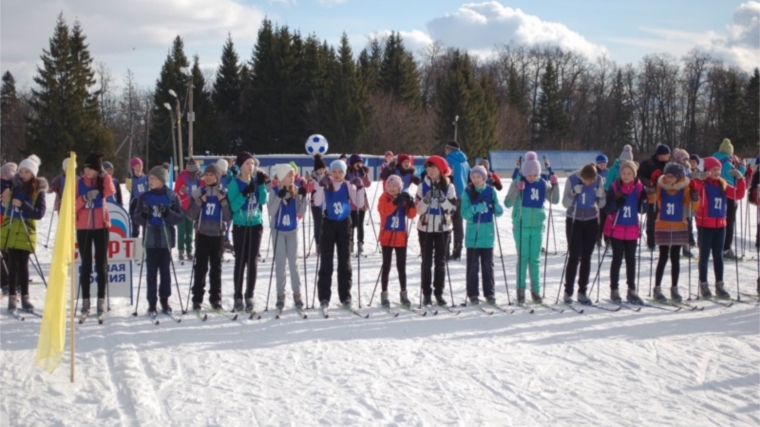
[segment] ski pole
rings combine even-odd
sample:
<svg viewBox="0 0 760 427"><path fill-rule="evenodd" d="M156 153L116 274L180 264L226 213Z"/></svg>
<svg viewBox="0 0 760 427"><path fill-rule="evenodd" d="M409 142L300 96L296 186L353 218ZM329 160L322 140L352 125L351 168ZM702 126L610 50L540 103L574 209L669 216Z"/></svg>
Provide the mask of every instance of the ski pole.
<svg viewBox="0 0 760 427"><path fill-rule="evenodd" d="M132 315L136 317L138 314L138 310L140 298L140 293L141 289L143 268L145 263L146 248L145 248L147 232L144 232L142 242L142 251L140 265L140 270L138 280L138 289L137 296L135 304L135 309Z"/></svg>
<svg viewBox="0 0 760 427"><path fill-rule="evenodd" d="M56 212L54 210L51 214L51 218L47 236L46 243L44 246L47 250L49 244L50 236L52 228L52 224L54 223L54 217Z"/></svg>
<svg viewBox="0 0 760 427"><path fill-rule="evenodd" d="M739 287L739 277L738 258L738 254L735 254L735 259L736 275L737 301L741 301L741 295ZM734 243L738 251L737 229L735 220L734 227ZM734 199L739 203L740 213L741 218L741 201L736 198L737 194L736 193L736 186L733 187ZM736 185L736 179L735 182Z"/></svg>
<svg viewBox="0 0 760 427"><path fill-rule="evenodd" d="M268 302L270 297L272 280L275 266L274 258L270 269L270 276L266 302L265 311L268 311ZM277 252L276 252L279 234L279 229L277 229L275 224L275 231L276 229L274 240L274 257L276 257ZM282 200L280 200L276 214L281 215ZM279 223L279 219L278 217L277 226Z"/></svg>
<svg viewBox="0 0 760 427"><path fill-rule="evenodd" d="M506 292L508 301L508 305L512 305L510 297L509 290L508 281L506 271L503 254L501 242L500 237L500 233L498 227L498 220L494 221L497 239L499 246L501 262L505 283Z"/></svg>
<svg viewBox="0 0 760 427"><path fill-rule="evenodd" d="M187 312L186 307L183 303L180 290L175 267L171 253L171 248L170 241L168 235L167 228L165 220L162 215L161 219L162 223L162 231L164 235L167 247L167 251L169 252L169 257L173 273L181 310L182 314L186 314Z"/></svg>
<svg viewBox="0 0 760 427"><path fill-rule="evenodd" d="M597 279L599 279L602 266L610 245L609 240L605 245L604 251L598 266L596 274L592 283L592 286L589 293L593 292L593 290L597 282ZM612 225L611 234L613 234L618 220L620 215L616 215ZM601 286L601 280L597 289L597 297L596 302L599 303L599 297Z"/></svg>
<svg viewBox="0 0 760 427"><path fill-rule="evenodd" d="M563 265L563 269L560 278L560 283L558 287L558 291L555 303L556 304L558 303L560 294L562 287L562 282L564 278L568 262L569 253L569 249L568 247ZM572 239L576 217L577 199L574 198L572 206L573 210L573 214L571 224L569 236L570 236L570 244L572 241Z"/></svg>
<svg viewBox="0 0 760 427"><path fill-rule="evenodd" d="M306 232L306 226L307 220L306 220L305 211L302 220L302 235L304 256L303 260L304 274L304 284L306 299L305 297L306 305L306 309L309 309L308 302L308 288L307 267L306 262L307 254L307 250L305 237L307 233ZM308 202L306 206L308 207Z"/></svg>
<svg viewBox="0 0 760 427"><path fill-rule="evenodd" d="M40 276L46 288L47 288L47 283L45 278L40 264L36 254L36 251L32 251L32 253L34 260L33 266ZM19 214L21 222L24 228L30 247L33 248L29 231L24 218L23 213L20 212Z"/></svg>

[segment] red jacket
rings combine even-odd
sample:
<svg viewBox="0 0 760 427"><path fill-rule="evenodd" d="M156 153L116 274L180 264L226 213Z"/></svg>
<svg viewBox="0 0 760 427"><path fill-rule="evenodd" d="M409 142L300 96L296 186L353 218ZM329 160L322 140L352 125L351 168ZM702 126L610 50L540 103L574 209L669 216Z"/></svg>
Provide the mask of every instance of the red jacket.
<svg viewBox="0 0 760 427"><path fill-rule="evenodd" d="M380 242L381 246L389 247L405 247L407 243L407 231L393 231L385 230L385 226L387 217L393 215L398 206L393 205L394 197L385 191L379 198L377 208L381 216L380 227ZM417 215L416 207L414 203L408 203L406 211L406 217L412 219ZM404 224L405 229L410 224Z"/></svg>
<svg viewBox="0 0 760 427"><path fill-rule="evenodd" d="M187 211L191 198L191 194L194 188L188 182L192 178L187 170L183 170L178 176L174 186L174 192L178 195L183 211ZM202 176L199 171L198 176L198 187L202 187L205 186L205 182L203 181ZM183 192L183 187L187 187L185 192Z"/></svg>
<svg viewBox="0 0 760 427"><path fill-rule="evenodd" d="M708 215L708 203L710 202L706 196L706 186L717 186L723 189L724 194L729 198L734 199L729 195L734 195L738 199L744 198L746 190L746 185L743 179L737 181L736 189L721 178L717 179L707 178L701 185L698 208L696 214L697 227L714 228L721 228L726 227L726 218L710 218Z"/></svg>
<svg viewBox="0 0 760 427"><path fill-rule="evenodd" d="M81 192L80 181L89 189L96 189L96 182L98 178L92 180L83 175L78 182L74 181L77 185L76 196L76 230L110 229L110 215L106 205L105 199L115 194L115 190L111 176L107 173L103 179L103 193L97 196L102 198L102 208L87 208L87 201L84 199L85 193Z"/></svg>

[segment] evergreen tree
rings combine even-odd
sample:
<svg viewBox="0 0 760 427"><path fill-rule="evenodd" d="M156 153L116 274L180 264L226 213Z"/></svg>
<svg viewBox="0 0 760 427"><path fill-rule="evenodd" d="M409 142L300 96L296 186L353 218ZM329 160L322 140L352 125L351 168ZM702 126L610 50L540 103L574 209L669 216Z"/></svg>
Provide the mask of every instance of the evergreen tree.
<svg viewBox="0 0 760 427"><path fill-rule="evenodd" d="M151 123L152 127L150 136L152 141L151 157L159 164L174 156L172 132L178 145L181 143L183 147L183 154L187 156L187 144L188 132L185 102L188 92L189 76L182 70L190 67L184 51L184 41L178 36L174 39L171 51L167 56L160 73L153 96L154 100ZM178 101L183 114L182 121L182 142L178 139L176 110ZM174 159L174 163L181 171L184 167L184 159ZM172 114L165 108L164 104L169 104L172 110ZM177 97L170 95L170 90L174 92ZM181 155L177 150L177 156Z"/></svg>
<svg viewBox="0 0 760 427"><path fill-rule="evenodd" d="M608 103L609 107L609 128L610 134L606 140L615 147L615 152L621 152L624 145L631 144L633 140L632 135L633 131L632 114L632 108L624 86L622 70L618 70L615 80L612 87Z"/></svg>
<svg viewBox="0 0 760 427"><path fill-rule="evenodd" d="M747 150L742 152L753 157L758 151L758 145L760 142L760 71L756 67L746 87L744 95L743 110L741 118L742 126L742 146Z"/></svg>
<svg viewBox="0 0 760 427"><path fill-rule="evenodd" d="M381 91L393 95L396 100L416 106L421 106L421 100L420 75L411 52L407 51L399 33L392 33L386 41L378 76L378 86Z"/></svg>
<svg viewBox="0 0 760 427"><path fill-rule="evenodd" d="M25 120L21 102L17 95L15 85L15 79L8 70L2 75L2 86L0 89L0 140L3 146L2 154L3 158L3 163L12 159L17 160L24 156L23 150L25 143L24 137L25 127Z"/></svg>
<svg viewBox="0 0 760 427"><path fill-rule="evenodd" d="M347 35L344 33L341 38L341 42L337 57L337 63L333 64L333 69L329 74L331 78L329 94L329 99L325 106L326 114L324 118L325 134L331 146L331 151L336 152L348 153L361 150L357 143L366 126L366 107L367 93L359 77Z"/></svg>
<svg viewBox="0 0 760 427"><path fill-rule="evenodd" d="M568 120L565 114L561 95L559 91L556 72L552 61L548 60L543 76L541 78L541 94L538 101L538 107L535 119L538 125L537 142L545 144L549 144L557 142L567 135L569 125Z"/></svg>
<svg viewBox="0 0 760 427"><path fill-rule="evenodd" d="M223 49L222 56L213 87L212 99L219 120L219 124L222 131L220 145L214 150L220 150L219 153L236 152L242 150L242 126L240 118L244 76L239 62L239 58L235 50L231 35L229 35Z"/></svg>
<svg viewBox="0 0 760 427"><path fill-rule="evenodd" d="M524 97L520 87L519 78L518 74L514 68L510 68L508 78L507 99L507 103L513 107L518 111L523 114L525 110Z"/></svg>
<svg viewBox="0 0 760 427"><path fill-rule="evenodd" d="M364 49L360 54L358 62L358 69L362 83L370 94L380 89L380 71L382 64L382 60L383 52L380 43L377 39L373 39L370 44L370 50Z"/></svg>
<svg viewBox="0 0 760 427"><path fill-rule="evenodd" d="M722 103L721 121L719 128L721 135L725 138L731 139L734 143L738 143L741 133L740 128L741 96L741 87L734 73L729 73L726 90L723 96Z"/></svg>
<svg viewBox="0 0 760 427"><path fill-rule="evenodd" d="M193 149L194 153L203 154L207 151L217 154L227 154L229 149L229 145L221 133L218 117L209 92L206 88L206 81L199 66L199 58L196 54L193 59L193 66L191 71L193 96L193 108L195 119L193 123Z"/></svg>
<svg viewBox="0 0 760 427"><path fill-rule="evenodd" d="M331 59L322 52L319 40L312 34L306 40L303 46L301 54L295 70L295 77L298 89L297 99L298 113L296 124L303 135L303 141L310 135L316 133L321 133L321 127L320 106L325 104L328 84L327 70Z"/></svg>
<svg viewBox="0 0 760 427"><path fill-rule="evenodd" d="M94 74L91 68L92 62L81 25L77 22L71 32L61 13L58 19L48 50L43 50L42 67L38 67L38 74L33 78L38 87L32 90L30 105L32 113L28 119L27 152L38 154L44 160L42 165L43 171L57 172L61 160L68 155L70 151L75 151L80 156L85 156L91 151L101 151L109 158L113 153L113 134L103 127L98 105L98 93L90 90L94 83Z"/></svg>

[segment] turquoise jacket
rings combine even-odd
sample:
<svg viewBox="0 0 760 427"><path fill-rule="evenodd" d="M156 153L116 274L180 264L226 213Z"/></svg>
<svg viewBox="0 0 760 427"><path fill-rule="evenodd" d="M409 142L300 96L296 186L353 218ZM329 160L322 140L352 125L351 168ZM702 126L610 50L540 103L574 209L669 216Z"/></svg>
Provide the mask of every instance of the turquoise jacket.
<svg viewBox="0 0 760 427"><path fill-rule="evenodd" d="M262 207L266 205L268 200L268 194L265 182L257 182L256 198L257 208L253 209L247 209L248 198L241 194L242 190L239 185L239 176L231 179L227 188L227 197L229 201L231 210L233 214L233 224L236 226L256 226L262 224ZM255 174L251 179L257 179Z"/></svg>
<svg viewBox="0 0 760 427"><path fill-rule="evenodd" d="M517 189L517 184L522 179L519 175L511 184L507 195L503 204L508 208L516 207L512 212L512 221L514 227L543 227L545 221L547 217L546 211L543 207L539 208L533 208L523 207L522 202L522 192ZM558 204L560 199L559 190L559 185L552 186L549 182L540 178L546 184L545 200L547 200L552 204Z"/></svg>
<svg viewBox="0 0 760 427"><path fill-rule="evenodd" d="M462 197L461 210L463 219L467 222L466 226L465 245L466 248L493 248L495 237L495 226L494 221L485 222L480 220L481 214L473 212L470 194L474 187L467 187ZM492 212L494 217L500 217L503 213L503 209L499 204L497 192L493 189L491 201L486 202L488 210ZM487 184L482 187L474 189L478 195L487 188Z"/></svg>
<svg viewBox="0 0 760 427"><path fill-rule="evenodd" d="M616 181L619 177L620 159L616 159L613 165L608 169L609 171L605 179L604 188L605 191L609 191L611 184Z"/></svg>

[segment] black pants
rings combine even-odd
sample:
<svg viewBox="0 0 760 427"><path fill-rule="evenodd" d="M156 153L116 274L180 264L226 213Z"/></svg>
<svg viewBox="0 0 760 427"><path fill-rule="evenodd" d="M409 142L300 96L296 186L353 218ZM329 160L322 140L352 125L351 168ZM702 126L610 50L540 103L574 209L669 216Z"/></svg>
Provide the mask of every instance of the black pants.
<svg viewBox="0 0 760 427"><path fill-rule="evenodd" d="M9 279L7 283L9 288L9 295L16 295L20 289L21 296L29 294L29 258L31 253L27 251L18 249L8 249L7 253L7 258L5 258L9 272Z"/></svg>
<svg viewBox="0 0 760 427"><path fill-rule="evenodd" d="M330 302L333 268L334 250L337 245L338 271L338 295L341 302L351 301L352 269L350 261L349 244L352 240L352 229L351 218L340 221L333 221L326 218L323 223L320 247L320 263L318 285L318 296L320 303L324 301Z"/></svg>
<svg viewBox="0 0 760 427"><path fill-rule="evenodd" d="M212 304L221 300L221 263L223 250L224 236L208 236L196 233L195 239L196 243L195 260L194 283L192 291L192 301L195 303L202 303L204 294L206 275L208 272L210 281L209 300Z"/></svg>
<svg viewBox="0 0 760 427"><path fill-rule="evenodd" d="M382 291L387 293L388 289L389 274L391 267L392 254L393 254L395 248L396 258L396 263L400 288L401 291L406 291L407 280L406 279L406 259L407 247L398 247L382 246L382 266L381 275Z"/></svg>
<svg viewBox="0 0 760 427"><path fill-rule="evenodd" d="M578 272L578 292L585 293L589 280L591 265L591 258L596 247L599 225L596 219L584 221L575 220L574 223L572 218L566 218L566 230L572 229L572 235L568 238L569 246L569 252L566 270L565 283L566 292L572 294L574 289L576 274ZM580 271L577 270L580 264Z"/></svg>
<svg viewBox="0 0 760 427"><path fill-rule="evenodd" d="M647 246L650 250L654 250L655 244L654 233L656 218L656 207L650 204L646 216L646 241Z"/></svg>
<svg viewBox="0 0 760 427"><path fill-rule="evenodd" d="M234 286L234 299L243 299L243 279L247 267L247 276L245 294L245 298L252 298L256 283L258 258L263 231L263 226L260 224L255 226L234 226L232 232L233 245L235 256L235 261L233 278Z"/></svg>
<svg viewBox="0 0 760 427"><path fill-rule="evenodd" d="M607 214L605 210L604 209L600 209L599 216L600 214L599 220L598 235L597 239L598 243L607 242L609 239L603 235L604 227L605 221L606 223Z"/></svg>
<svg viewBox="0 0 760 427"><path fill-rule="evenodd" d="M493 260L493 248L467 248L466 253L466 258L467 296L471 298L479 296L479 271L482 270L482 274L483 294L486 299L494 296L494 283Z"/></svg>
<svg viewBox="0 0 760 427"><path fill-rule="evenodd" d="M318 245L320 244L321 231L322 219L323 213L321 208L316 206L312 206L311 209L313 222L314 236L315 243Z"/></svg>
<svg viewBox="0 0 760 427"><path fill-rule="evenodd" d="M619 286L619 279L623 258L625 258L626 268L626 275L627 285L629 289L636 289L636 258L637 240L621 240L612 238L611 242L613 253L613 257L610 272L611 289L616 290Z"/></svg>
<svg viewBox="0 0 760 427"><path fill-rule="evenodd" d="M351 219L353 226L357 231L355 234L357 238L359 243L364 243L364 225L365 211L351 211ZM354 242L353 235L351 241Z"/></svg>
<svg viewBox="0 0 760 427"><path fill-rule="evenodd" d="M108 269L107 264L107 250L109 239L109 230L105 229L96 229L94 230L77 230L76 234L79 247L79 253L81 262L80 281L83 299L89 299L93 256L92 249L93 243L95 247L95 271L97 275L97 298L105 298Z"/></svg>
<svg viewBox="0 0 760 427"><path fill-rule="evenodd" d="M450 234L449 232L432 232L428 233L419 231L419 238L423 248L422 253L422 259L421 284L424 297L430 297L433 292L431 288L431 282L436 296L442 296L445 284L445 256Z"/></svg>
<svg viewBox="0 0 760 427"><path fill-rule="evenodd" d="M669 257L671 262L671 274L672 286L678 286L678 282L680 270L680 254L681 246L661 246L659 248L659 256L655 274L655 286L661 286L662 279L664 274L665 267Z"/></svg>
<svg viewBox="0 0 760 427"><path fill-rule="evenodd" d="M457 199L456 209L452 217L452 223L454 238L454 246L462 246L464 238L463 218L461 211L462 200L461 197Z"/></svg>
<svg viewBox="0 0 760 427"><path fill-rule="evenodd" d="M146 248L147 279L147 299L150 305L155 305L157 302L157 290L159 298L169 298L171 295L171 278L170 269L171 255L170 250L163 248ZM158 276L160 276L160 285L158 285Z"/></svg>
<svg viewBox="0 0 760 427"><path fill-rule="evenodd" d="M731 249L734 237L734 231L736 227L737 212L738 206L737 202L731 199L727 199L726 231L726 233L723 248L724 251Z"/></svg>
<svg viewBox="0 0 760 427"><path fill-rule="evenodd" d="M698 227L699 237L699 260L698 264L699 272L699 282L707 282L708 265L711 253L713 258L714 276L716 282L723 281L724 271L724 264L722 249L726 232L726 227L714 228Z"/></svg>

